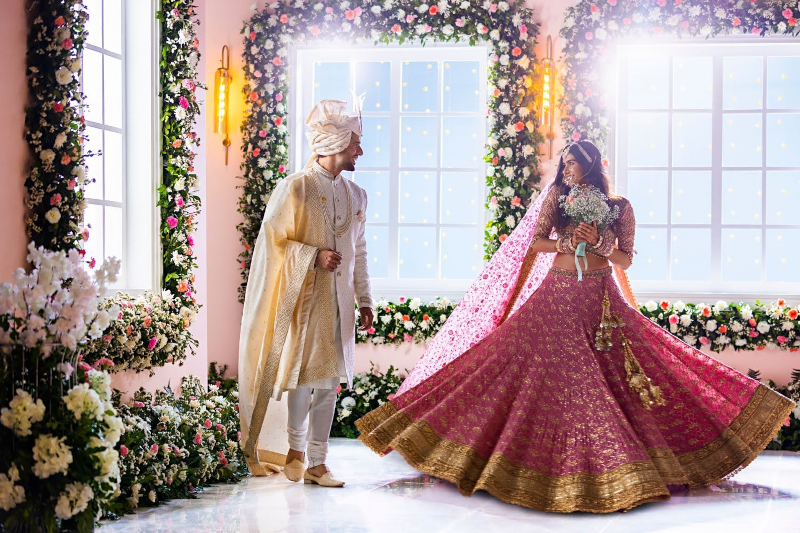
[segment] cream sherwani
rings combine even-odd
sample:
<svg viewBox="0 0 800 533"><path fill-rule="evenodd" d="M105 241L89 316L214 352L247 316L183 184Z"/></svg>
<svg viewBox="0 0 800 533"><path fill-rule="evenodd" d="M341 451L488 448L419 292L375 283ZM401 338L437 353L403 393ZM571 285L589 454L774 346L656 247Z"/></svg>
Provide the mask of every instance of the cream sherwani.
<svg viewBox="0 0 800 533"><path fill-rule="evenodd" d="M352 181L333 176L315 162L310 168L286 178L277 185L269 200L253 255L245 300L239 351L240 416L245 452L251 469L257 476L264 464L283 465L287 450L287 411L284 392L303 386L325 389L335 388L341 380L352 384L355 344L355 302L360 307L372 307L367 262L365 232L366 192ZM342 255L342 262L334 273L314 268L317 251L328 248Z"/></svg>

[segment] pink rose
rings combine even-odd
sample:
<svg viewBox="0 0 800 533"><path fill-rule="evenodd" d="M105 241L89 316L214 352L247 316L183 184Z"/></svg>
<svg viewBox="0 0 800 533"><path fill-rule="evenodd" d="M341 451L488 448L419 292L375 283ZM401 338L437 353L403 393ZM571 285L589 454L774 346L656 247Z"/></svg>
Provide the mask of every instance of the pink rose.
<svg viewBox="0 0 800 533"><path fill-rule="evenodd" d="M152 443L150 447L150 453L154 454L158 454L157 453L159 449L158 445L156 443Z"/></svg>
<svg viewBox="0 0 800 533"><path fill-rule="evenodd" d="M283 100L283 96L282 93L277 93L275 96L275 100L278 102L280 102Z"/></svg>
<svg viewBox="0 0 800 533"><path fill-rule="evenodd" d="M624 18L623 19L623 24L626 25L630 25L632 21L631 20L630 18L626 17Z"/></svg>
<svg viewBox="0 0 800 533"><path fill-rule="evenodd" d="M496 4L491 4L489 9L491 13L496 13L498 8L498 5Z"/></svg>
<svg viewBox="0 0 800 533"><path fill-rule="evenodd" d="M281 23L285 24L289 22L289 18L286 14L282 14L279 19Z"/></svg>
<svg viewBox="0 0 800 533"><path fill-rule="evenodd" d="M150 327L152 323L152 319L150 316L146 316L143 321L144 328L145 327Z"/></svg>
<svg viewBox="0 0 800 533"><path fill-rule="evenodd" d="M778 336L777 338L778 342L782 344L787 342L788 340L788 338L783 336Z"/></svg>
<svg viewBox="0 0 800 533"><path fill-rule="evenodd" d="M66 38L61 44L62 48L66 50L70 50L73 46L74 43L73 43L72 39L68 38Z"/></svg>
<svg viewBox="0 0 800 533"><path fill-rule="evenodd" d="M330 14L333 13L333 8L331 7L326 7L326 13Z"/></svg>
<svg viewBox="0 0 800 533"><path fill-rule="evenodd" d="M194 246L194 242L193 237L192 235L187 235L186 237L188 245L190 246Z"/></svg>
<svg viewBox="0 0 800 533"><path fill-rule="evenodd" d="M278 167L279 173L285 173L286 170L285 165L279 165L279 169Z"/></svg>
<svg viewBox="0 0 800 533"><path fill-rule="evenodd" d="M77 184L76 179L72 179L68 182L67 189L70 190L74 190Z"/></svg>
<svg viewBox="0 0 800 533"><path fill-rule="evenodd" d="M259 156L261 151L260 148L255 148L252 153L253 157L257 157Z"/></svg>
<svg viewBox="0 0 800 533"><path fill-rule="evenodd" d="M156 346L158 342L158 339L154 337L150 339L148 343L148 350L152 351Z"/></svg>
<svg viewBox="0 0 800 533"><path fill-rule="evenodd" d="M263 75L261 71L259 70L255 70L253 74L256 78L261 78Z"/></svg>
<svg viewBox="0 0 800 533"><path fill-rule="evenodd" d="M282 64L282 60L278 56L274 57L272 61L273 65L277 66L281 66Z"/></svg>
<svg viewBox="0 0 800 533"><path fill-rule="evenodd" d="M401 296L398 301L402 304L405 303L406 299L406 297Z"/></svg>
<svg viewBox="0 0 800 533"><path fill-rule="evenodd" d="M593 33L591 31L587 31L584 36L587 41L590 40L592 40L594 37Z"/></svg>
<svg viewBox="0 0 800 533"><path fill-rule="evenodd" d="M90 234L88 228L83 228L83 230L81 232L82 240L86 243L89 239Z"/></svg>
<svg viewBox="0 0 800 533"><path fill-rule="evenodd" d="M345 18L350 21L354 20L355 16L355 14L353 10L346 10L345 13Z"/></svg>
<svg viewBox="0 0 800 533"><path fill-rule="evenodd" d="M179 197L176 197L174 202L177 207L183 207L185 203L183 198L181 196L177 196Z"/></svg>
<svg viewBox="0 0 800 533"><path fill-rule="evenodd" d="M674 325L678 324L679 320L679 319L678 315L674 314L673 314L669 316L669 323L673 325Z"/></svg>
<svg viewBox="0 0 800 533"><path fill-rule="evenodd" d="M258 132L258 136L262 138L265 138L267 134L266 130L261 130Z"/></svg>
<svg viewBox="0 0 800 533"><path fill-rule="evenodd" d="M134 401L133 406L136 408L140 408L144 407L144 403L140 401Z"/></svg>
<svg viewBox="0 0 800 533"><path fill-rule="evenodd" d="M616 6L617 4L617 0L608 0L608 4L612 6Z"/></svg>
<svg viewBox="0 0 800 533"><path fill-rule="evenodd" d="M281 126L283 122L283 118L279 116L274 119L274 124L277 126Z"/></svg>
<svg viewBox="0 0 800 533"><path fill-rule="evenodd" d="M193 440L194 444L198 445L202 444L202 437L200 432L197 432Z"/></svg>
<svg viewBox="0 0 800 533"><path fill-rule="evenodd" d="M375 334L376 330L374 327L372 327L367 330L368 335L369 334Z"/></svg>
<svg viewBox="0 0 800 533"><path fill-rule="evenodd" d="M681 23L681 27L684 29L688 29L689 27L689 21L687 20L683 20Z"/></svg>
<svg viewBox="0 0 800 533"><path fill-rule="evenodd" d="M51 196L50 201L50 205L53 206L59 206L62 200L62 196L58 193L56 193Z"/></svg>
<svg viewBox="0 0 800 533"><path fill-rule="evenodd" d="M734 17L732 21L732 25L736 27L740 26L741 22L739 18L738 17Z"/></svg>
<svg viewBox="0 0 800 533"><path fill-rule="evenodd" d="M572 133L571 138L574 140L572 141L576 141L580 140L581 136L580 132L575 131L575 132Z"/></svg>
<svg viewBox="0 0 800 533"><path fill-rule="evenodd" d="M424 27L424 31L427 33L431 32L432 31L432 27L431 26L426 24Z"/></svg>
<svg viewBox="0 0 800 533"><path fill-rule="evenodd" d="M502 243L507 239L507 235L505 234L501 234L498 239L500 240L498 241Z"/></svg>
<svg viewBox="0 0 800 533"><path fill-rule="evenodd" d="M212 422L209 420L211 419L206 419L203 424L203 425L206 429L210 429L212 426Z"/></svg>
<svg viewBox="0 0 800 533"><path fill-rule="evenodd" d="M172 147L176 148L180 148L181 147L183 142L180 138L172 142Z"/></svg>
<svg viewBox="0 0 800 533"><path fill-rule="evenodd" d="M755 338L759 336L759 333L755 330L751 330L749 334L749 335L751 338Z"/></svg>
<svg viewBox="0 0 800 533"><path fill-rule="evenodd" d="M754 34L759 34L760 32L759 28L755 27L754 26L751 30L751 33Z"/></svg>
<svg viewBox="0 0 800 533"><path fill-rule="evenodd" d="M415 19L416 18L414 15L410 14L406 16L406 22L408 23L412 23Z"/></svg>
<svg viewBox="0 0 800 533"><path fill-rule="evenodd" d="M236 440L237 442L241 440L241 431L237 431L236 436Z"/></svg>
<svg viewBox="0 0 800 533"><path fill-rule="evenodd" d="M599 10L598 6L594 4L591 4L590 9L591 13L597 13Z"/></svg>
<svg viewBox="0 0 800 533"><path fill-rule="evenodd" d="M455 25L458 27L464 27L465 23L464 22L461 18L457 19L456 18Z"/></svg>
<svg viewBox="0 0 800 533"><path fill-rule="evenodd" d="M189 105L189 101L184 97L182 95L179 99L179 106L183 108L184 109L188 109Z"/></svg>
<svg viewBox="0 0 800 533"><path fill-rule="evenodd" d="M223 425L218 423L218 424L215 425L215 428L220 431L224 431L224 427Z"/></svg>
<svg viewBox="0 0 800 533"><path fill-rule="evenodd" d="M391 29L392 32L396 34L400 32L401 31L401 27L397 24L394 24Z"/></svg>
<svg viewBox="0 0 800 533"><path fill-rule="evenodd" d="M519 30L521 34L527 34L527 26L523 24L522 23L519 27Z"/></svg>
<svg viewBox="0 0 800 533"><path fill-rule="evenodd" d="M493 196L490 200L490 205L492 206L496 206L498 205L498 201L497 197Z"/></svg>
<svg viewBox="0 0 800 533"><path fill-rule="evenodd" d="M169 216L167 219L167 223L170 229L174 229L177 225L178 223L178 219L173 216Z"/></svg>
<svg viewBox="0 0 800 533"><path fill-rule="evenodd" d="M792 17L793 13L794 12L790 9L788 8L782 11L782 15L787 19Z"/></svg>
<svg viewBox="0 0 800 533"><path fill-rule="evenodd" d="M128 448L124 445L121 445L120 448L120 454L122 457L126 457L129 452Z"/></svg>
<svg viewBox="0 0 800 533"><path fill-rule="evenodd" d="M709 344L709 339L706 337L699 337L701 338L699 340L701 344L705 345Z"/></svg>
<svg viewBox="0 0 800 533"><path fill-rule="evenodd" d="M188 79L183 79L182 84L182 86L188 90L193 91L195 91L196 87L196 86L195 82L191 79L186 78Z"/></svg>
<svg viewBox="0 0 800 533"><path fill-rule="evenodd" d="M407 342L411 342L413 339L414 338L410 335L406 333L405 335L404 333L404 341Z"/></svg>
<svg viewBox="0 0 800 533"><path fill-rule="evenodd" d="M511 205L514 206L519 206L521 203L521 199L518 197L514 197L511 202Z"/></svg>
<svg viewBox="0 0 800 533"><path fill-rule="evenodd" d="M356 7L354 11L356 16L357 17L361 16L362 12L363 12L361 8L360 7Z"/></svg>

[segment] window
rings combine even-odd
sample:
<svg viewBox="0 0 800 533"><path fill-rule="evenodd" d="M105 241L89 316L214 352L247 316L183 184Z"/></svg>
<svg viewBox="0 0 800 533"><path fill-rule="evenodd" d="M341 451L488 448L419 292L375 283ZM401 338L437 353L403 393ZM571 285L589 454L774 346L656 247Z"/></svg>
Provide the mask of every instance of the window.
<svg viewBox="0 0 800 533"><path fill-rule="evenodd" d="M155 5L153 0L141 3L122 0L84 0L90 16L87 26L88 36L82 59L81 84L86 97L84 110L88 149L103 155L87 158L88 176L96 181L86 188L87 205L84 224L90 227L90 236L86 244L87 257L100 261L107 256L116 256L122 260L121 276L115 288L135 291L156 288L158 271L155 262L158 242L155 236L155 179L159 162L157 145L155 100L157 77L155 73Z"/></svg>
<svg viewBox="0 0 800 533"><path fill-rule="evenodd" d="M800 291L797 275L800 260L800 168L800 45L779 43L673 45L669 47L619 47L618 64L619 96L617 118L616 163L618 190L631 200L637 214L636 258L629 272L636 293L709 295L722 294L745 299Z"/></svg>
<svg viewBox="0 0 800 533"><path fill-rule="evenodd" d="M429 47L362 48L337 50L297 49L292 102L295 102L292 151L294 168L299 171L311 155L305 139L303 120L313 104L321 99L332 98L352 101L351 89L357 94L366 93L363 114L363 154L351 178L368 192L367 234L370 273L375 297L407 295L429 298L442 295L459 298L483 267L485 172L483 159L486 134L485 108L486 94L486 48L476 47Z"/></svg>

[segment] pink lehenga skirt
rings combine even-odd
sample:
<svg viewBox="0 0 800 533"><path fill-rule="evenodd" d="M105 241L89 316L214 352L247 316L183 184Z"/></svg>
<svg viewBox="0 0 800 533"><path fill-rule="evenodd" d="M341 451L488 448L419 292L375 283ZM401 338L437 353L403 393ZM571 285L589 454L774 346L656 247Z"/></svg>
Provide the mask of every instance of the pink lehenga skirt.
<svg viewBox="0 0 800 533"><path fill-rule="evenodd" d="M363 443L381 455L397 450L415 469L456 484L461 494L470 495L480 488L507 502L545 511L562 512L611 512L670 498L669 484L701 487L716 484L749 464L768 444L794 407L790 400L686 344L648 320L624 301L608 269L587 272L580 283L575 272L553 268L540 287L521 308L488 337L426 380L357 421Z"/></svg>

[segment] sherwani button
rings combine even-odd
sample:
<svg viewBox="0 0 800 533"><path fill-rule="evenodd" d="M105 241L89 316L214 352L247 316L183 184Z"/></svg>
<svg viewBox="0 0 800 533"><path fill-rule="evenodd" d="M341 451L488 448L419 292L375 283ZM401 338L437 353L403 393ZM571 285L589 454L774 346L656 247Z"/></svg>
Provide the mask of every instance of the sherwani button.
<svg viewBox="0 0 800 533"><path fill-rule="evenodd" d="M341 272L337 272L337 276L341 276Z"/></svg>

